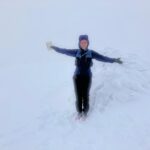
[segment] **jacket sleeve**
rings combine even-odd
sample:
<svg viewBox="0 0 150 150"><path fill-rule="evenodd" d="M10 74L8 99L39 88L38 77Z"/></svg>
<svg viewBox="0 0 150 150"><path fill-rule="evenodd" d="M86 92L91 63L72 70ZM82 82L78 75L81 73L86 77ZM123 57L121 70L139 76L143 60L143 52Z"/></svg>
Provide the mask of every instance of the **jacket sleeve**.
<svg viewBox="0 0 150 150"><path fill-rule="evenodd" d="M76 54L77 50L75 49L69 49L61 48L54 46L50 47L55 50L55 51L59 53L68 55L69 56L76 57Z"/></svg>
<svg viewBox="0 0 150 150"><path fill-rule="evenodd" d="M99 61L105 62L112 63L116 62L116 59L114 58L110 58L102 55L94 51L92 51L92 58L93 58Z"/></svg>

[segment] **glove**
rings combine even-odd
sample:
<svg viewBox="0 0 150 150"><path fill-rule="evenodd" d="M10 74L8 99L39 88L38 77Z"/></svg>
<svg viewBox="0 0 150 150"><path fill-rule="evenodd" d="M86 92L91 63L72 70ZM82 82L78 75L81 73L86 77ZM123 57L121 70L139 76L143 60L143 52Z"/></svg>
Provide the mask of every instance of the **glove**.
<svg viewBox="0 0 150 150"><path fill-rule="evenodd" d="M119 64L123 64L123 60L122 62L121 58L118 58L114 61Z"/></svg>
<svg viewBox="0 0 150 150"><path fill-rule="evenodd" d="M53 42L50 41L46 42L46 47L47 45L48 50L52 50L52 43Z"/></svg>

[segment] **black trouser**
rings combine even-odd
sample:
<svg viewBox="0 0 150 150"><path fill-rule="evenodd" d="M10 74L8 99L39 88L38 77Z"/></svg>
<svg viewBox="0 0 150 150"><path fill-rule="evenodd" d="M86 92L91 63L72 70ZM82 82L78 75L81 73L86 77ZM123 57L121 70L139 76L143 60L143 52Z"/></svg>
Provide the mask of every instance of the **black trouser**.
<svg viewBox="0 0 150 150"><path fill-rule="evenodd" d="M92 80L91 76L80 75L76 75L73 77L74 83L74 85L76 97L76 108L78 112L79 113L83 113L81 112L87 113L89 109L89 94Z"/></svg>

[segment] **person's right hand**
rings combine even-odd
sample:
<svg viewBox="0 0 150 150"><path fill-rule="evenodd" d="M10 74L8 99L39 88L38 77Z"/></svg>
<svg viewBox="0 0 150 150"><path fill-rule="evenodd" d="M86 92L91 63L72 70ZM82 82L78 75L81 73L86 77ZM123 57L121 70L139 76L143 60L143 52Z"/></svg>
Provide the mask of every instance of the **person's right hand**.
<svg viewBox="0 0 150 150"><path fill-rule="evenodd" d="M51 41L47 41L49 42L46 42L46 47L47 45L48 50L52 50L52 46L53 46Z"/></svg>

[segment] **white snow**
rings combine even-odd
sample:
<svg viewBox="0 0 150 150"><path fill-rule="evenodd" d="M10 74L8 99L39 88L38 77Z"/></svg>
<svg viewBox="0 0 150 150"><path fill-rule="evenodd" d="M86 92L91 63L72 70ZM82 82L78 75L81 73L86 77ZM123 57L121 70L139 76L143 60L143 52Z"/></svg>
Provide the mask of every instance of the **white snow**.
<svg viewBox="0 0 150 150"><path fill-rule="evenodd" d="M150 29L149 31L150 20L149 1L124 0L100 1L96 0L90 1L81 1L57 0L45 1L13 0L0 1L0 15L1 19L0 34L0 133L0 150L81 150L150 150L150 103L149 99L150 95L150 64L149 41ZM124 62L124 65L104 63L94 60L92 84L90 95L90 110L89 117L84 121L75 120L76 113L75 104L75 97L72 77L75 69L74 62L74 58L59 54L54 51L47 52L45 41L52 40L56 46L71 48L76 48L78 43L78 35L88 33L90 37L90 48L95 50L100 53L110 57L121 57Z"/></svg>

